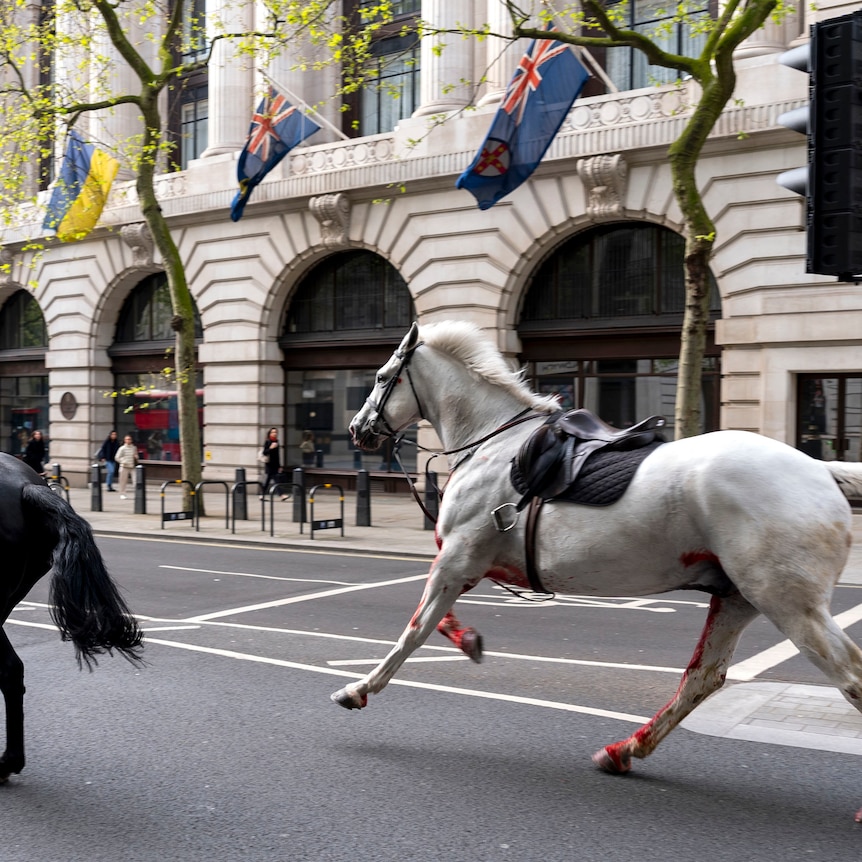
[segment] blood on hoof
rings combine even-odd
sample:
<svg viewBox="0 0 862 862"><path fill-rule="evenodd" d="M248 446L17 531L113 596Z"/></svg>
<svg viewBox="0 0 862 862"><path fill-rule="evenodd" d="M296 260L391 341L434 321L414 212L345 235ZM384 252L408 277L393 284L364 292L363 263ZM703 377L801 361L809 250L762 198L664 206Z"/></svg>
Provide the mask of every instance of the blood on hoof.
<svg viewBox="0 0 862 862"><path fill-rule="evenodd" d="M347 688L344 688L331 695L331 700L347 709L359 709L364 708L367 704L367 694L360 695L351 691Z"/></svg>
<svg viewBox="0 0 862 862"><path fill-rule="evenodd" d="M630 771L631 767L631 763L630 756L623 750L621 742L616 744L607 746L592 755L592 760L594 764L604 771L613 774L624 774Z"/></svg>

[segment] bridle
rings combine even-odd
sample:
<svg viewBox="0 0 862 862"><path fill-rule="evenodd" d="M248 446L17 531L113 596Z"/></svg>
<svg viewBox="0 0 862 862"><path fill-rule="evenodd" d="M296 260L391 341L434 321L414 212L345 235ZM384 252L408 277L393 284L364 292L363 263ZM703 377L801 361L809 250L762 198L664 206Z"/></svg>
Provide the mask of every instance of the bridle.
<svg viewBox="0 0 862 862"><path fill-rule="evenodd" d="M420 419L427 420L410 372L410 361L414 353L424 342L418 342L405 350L397 349L393 356L400 360L395 373L387 380L379 401L375 401L369 394L365 403L371 407L374 412L374 417L370 424L370 430L376 435L381 435L392 438L397 438L400 429L394 429L386 419L383 412L397 384L401 382L402 374L406 375L408 381L419 411Z"/></svg>
<svg viewBox="0 0 862 862"><path fill-rule="evenodd" d="M401 471L407 479L412 495L427 518L436 524L436 518L427 508L416 489L415 484L401 461L399 450L404 437L403 432L412 422L395 430L386 419L383 412L395 386L402 381L402 373L406 376L419 411L420 419L427 420L410 372L410 361L414 353L424 343L420 341L403 351L399 348L394 355L400 362L394 374L387 380L380 398L376 402L369 394L365 403L371 407L375 414L370 424L370 430L376 435L381 435L394 440L393 453ZM452 469L450 473L470 458L479 446L508 429L535 418L547 418L540 414L534 413L532 407L527 407L510 420L478 439L456 448L440 452L436 452L421 445L417 442L413 443L418 450L434 453L426 465L426 481L431 483L430 465L432 458L441 455L447 456L469 451ZM442 498L442 490L434 485L439 497Z"/></svg>

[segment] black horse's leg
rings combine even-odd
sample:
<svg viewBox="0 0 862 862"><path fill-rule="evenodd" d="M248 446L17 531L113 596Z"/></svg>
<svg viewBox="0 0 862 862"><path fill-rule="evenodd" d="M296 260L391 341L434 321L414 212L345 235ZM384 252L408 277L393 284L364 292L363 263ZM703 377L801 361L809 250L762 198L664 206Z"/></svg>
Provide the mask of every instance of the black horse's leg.
<svg viewBox="0 0 862 862"><path fill-rule="evenodd" d="M23 698L25 689L24 684L23 663L15 652L4 631L0 627L0 691L4 696L6 716L6 750L0 758L0 783L5 782L11 773L20 773L25 764Z"/></svg>

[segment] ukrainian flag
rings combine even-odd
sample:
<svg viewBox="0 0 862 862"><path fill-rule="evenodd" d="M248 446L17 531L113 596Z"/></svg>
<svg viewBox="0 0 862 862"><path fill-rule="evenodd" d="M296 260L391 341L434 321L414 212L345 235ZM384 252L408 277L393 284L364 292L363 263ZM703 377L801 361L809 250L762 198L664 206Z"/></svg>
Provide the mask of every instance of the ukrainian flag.
<svg viewBox="0 0 862 862"><path fill-rule="evenodd" d="M119 169L119 163L109 155L86 143L74 129L68 133L68 142L60 173L52 193L42 228L55 231L58 239L64 242L82 239L91 231L98 221L105 204L112 183Z"/></svg>

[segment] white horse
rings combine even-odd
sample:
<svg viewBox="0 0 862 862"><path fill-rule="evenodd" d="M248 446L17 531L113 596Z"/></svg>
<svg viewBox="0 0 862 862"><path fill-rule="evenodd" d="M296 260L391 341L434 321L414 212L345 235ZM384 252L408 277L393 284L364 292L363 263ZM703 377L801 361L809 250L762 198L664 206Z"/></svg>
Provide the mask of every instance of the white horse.
<svg viewBox="0 0 862 862"><path fill-rule="evenodd" d="M659 445L639 466L623 498L605 508L550 502L544 504L536 536L535 565L548 592L607 596L655 594L687 587L712 593L709 613L699 642L673 699L632 736L601 749L592 757L598 766L614 774L629 771L632 758L646 758L679 722L722 683L742 630L762 613L837 686L848 701L862 713L862 651L831 618L830 596L847 560L851 539L851 510L845 496L862 496L862 464L818 461L782 443L750 432L721 431ZM446 322L418 327L415 323L390 360L379 370L372 393L349 427L354 440L362 449L375 450L384 440L424 417L437 431L453 467L440 508L436 534L440 550L432 566L420 604L395 646L374 670L331 696L345 708L364 708L368 693L380 692L408 657L450 613L457 598L485 578L529 590L523 523L504 531L492 511L520 498L510 482L510 463L524 441L559 408L555 398L534 395L478 329L466 323Z"/></svg>

